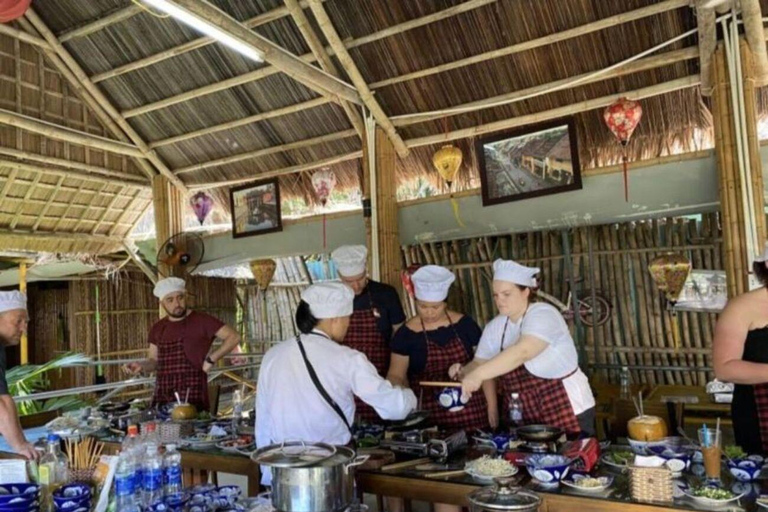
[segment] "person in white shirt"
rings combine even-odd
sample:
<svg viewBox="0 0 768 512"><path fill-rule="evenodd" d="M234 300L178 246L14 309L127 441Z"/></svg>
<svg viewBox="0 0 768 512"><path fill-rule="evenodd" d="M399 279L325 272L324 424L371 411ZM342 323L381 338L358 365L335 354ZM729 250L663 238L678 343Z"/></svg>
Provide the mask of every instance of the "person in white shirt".
<svg viewBox="0 0 768 512"><path fill-rule="evenodd" d="M355 395L374 408L381 418L388 420L402 420L417 406L417 399L412 390L396 387L380 376L371 362L360 352L340 344L346 333L353 310L354 291L342 283L320 283L303 290L296 314L296 323L302 334L279 344L269 350L263 359L258 380L256 404L256 445L262 447L286 441L322 442L337 445L347 445L351 440L351 425L355 415ZM320 384L334 404L328 403L310 375L310 365ZM271 485L271 472L265 471L262 477L262 485Z"/></svg>
<svg viewBox="0 0 768 512"><path fill-rule="evenodd" d="M570 438L595 436L595 401L587 377L579 368L577 351L567 325L561 314L553 306L543 303L532 303L537 285L536 275L540 269L521 265L513 261L497 260L494 264L493 297L500 315L486 325L473 361L465 366L454 364L450 370L451 378L462 380L462 390L466 397L478 391L484 381L498 377L504 404L504 410L508 410L511 393L518 393L522 404L523 424L545 424L563 428Z"/></svg>

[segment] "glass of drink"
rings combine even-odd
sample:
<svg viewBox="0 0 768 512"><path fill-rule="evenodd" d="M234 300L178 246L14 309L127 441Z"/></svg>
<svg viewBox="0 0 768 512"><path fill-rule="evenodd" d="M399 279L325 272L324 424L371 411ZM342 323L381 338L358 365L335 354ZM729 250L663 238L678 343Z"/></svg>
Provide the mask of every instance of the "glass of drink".
<svg viewBox="0 0 768 512"><path fill-rule="evenodd" d="M719 481L721 472L721 434L720 429L703 427L698 430L698 435L704 462L706 476L709 481Z"/></svg>

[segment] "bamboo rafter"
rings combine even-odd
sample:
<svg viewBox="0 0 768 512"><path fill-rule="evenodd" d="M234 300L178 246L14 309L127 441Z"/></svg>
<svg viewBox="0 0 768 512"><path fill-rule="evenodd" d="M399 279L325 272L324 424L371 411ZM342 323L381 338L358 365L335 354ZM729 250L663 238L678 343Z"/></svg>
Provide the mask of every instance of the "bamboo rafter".
<svg viewBox="0 0 768 512"><path fill-rule="evenodd" d="M104 190L110 185L105 183L102 186L98 194L94 194L89 205L89 209L84 210L80 218L73 229L73 231L77 232L85 221L90 207L94 205L99 198L104 197L103 194Z"/></svg>
<svg viewBox="0 0 768 512"><path fill-rule="evenodd" d="M82 241L99 243L121 244L122 237L113 237L102 235L93 235L85 233L71 232L60 233L54 232L47 232L39 231L35 232L20 230L12 230L0 228L0 238L15 239L23 240L27 239L36 240L48 240L75 241Z"/></svg>
<svg viewBox="0 0 768 512"><path fill-rule="evenodd" d="M24 197L24 202L28 201L35 189L35 187L39 181L42 176L38 174L34 179L33 185L29 187ZM11 221L10 225L10 229L13 230L15 229L18 222L21 218L22 213L21 209L24 203L21 204L17 212Z"/></svg>
<svg viewBox="0 0 768 512"><path fill-rule="evenodd" d="M124 191L122 188L112 199L108 205L104 210L97 222L91 230L91 234L96 234L99 228L103 223L109 213L113 208L118 199L119 199Z"/></svg>
<svg viewBox="0 0 768 512"><path fill-rule="evenodd" d="M108 233L111 237L116 233L118 226L123 224L124 220L127 215L133 208L137 201L141 199L141 192L137 190L124 210L120 215L117 220L109 231Z"/></svg>
<svg viewBox="0 0 768 512"><path fill-rule="evenodd" d="M40 224L44 219L53 202L55 201L56 196L59 192L65 178L62 175L57 181L56 185L54 189L51 193L48 200L45 203L42 209L39 214L37 219L32 227L32 231L37 231Z"/></svg>
<svg viewBox="0 0 768 512"><path fill-rule="evenodd" d="M62 43L78 38L82 38L128 19L144 11L140 5L132 4L127 7L115 11L105 16L100 17L92 22L67 31L59 35L58 38Z"/></svg>

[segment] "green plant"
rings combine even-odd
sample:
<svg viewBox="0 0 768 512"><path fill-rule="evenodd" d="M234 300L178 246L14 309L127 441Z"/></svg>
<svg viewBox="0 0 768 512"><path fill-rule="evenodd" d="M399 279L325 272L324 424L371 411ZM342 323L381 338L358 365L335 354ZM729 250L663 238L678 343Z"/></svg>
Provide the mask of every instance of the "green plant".
<svg viewBox="0 0 768 512"><path fill-rule="evenodd" d="M73 353L65 353L42 365L27 364L14 367L6 372L6 378L10 394L14 396L27 396L47 389L50 383L46 375L49 371L59 369L81 363L87 363L91 358L83 354ZM71 410L83 407L88 403L77 396L72 396L53 398L43 402L37 400L21 402L17 404L18 413L23 416L40 412L58 410Z"/></svg>

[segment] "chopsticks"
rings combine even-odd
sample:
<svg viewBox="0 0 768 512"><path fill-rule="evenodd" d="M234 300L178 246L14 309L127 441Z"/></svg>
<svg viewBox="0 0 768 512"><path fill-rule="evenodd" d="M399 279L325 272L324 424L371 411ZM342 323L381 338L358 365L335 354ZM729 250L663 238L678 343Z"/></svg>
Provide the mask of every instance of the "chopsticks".
<svg viewBox="0 0 768 512"><path fill-rule="evenodd" d="M427 473L422 475L423 477L428 478L438 478L436 479L444 478L448 478L462 475L466 474L465 470L461 469L462 470L445 471L441 472Z"/></svg>
<svg viewBox="0 0 768 512"><path fill-rule="evenodd" d="M84 470L92 468L97 465L104 448L104 443L95 441L93 438L89 437L79 442L73 442L72 439L66 439L66 448L68 464L71 469L78 470Z"/></svg>
<svg viewBox="0 0 768 512"><path fill-rule="evenodd" d="M427 458L414 459L414 460L397 463L391 464L386 465L381 467L381 471L391 471L408 468L414 466L431 462L431 458L425 457Z"/></svg>
<svg viewBox="0 0 768 512"><path fill-rule="evenodd" d="M461 382L450 381L446 382L434 381L423 381L418 384L423 387L461 387Z"/></svg>

